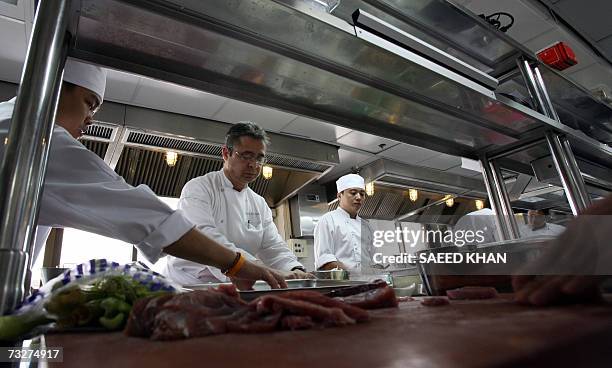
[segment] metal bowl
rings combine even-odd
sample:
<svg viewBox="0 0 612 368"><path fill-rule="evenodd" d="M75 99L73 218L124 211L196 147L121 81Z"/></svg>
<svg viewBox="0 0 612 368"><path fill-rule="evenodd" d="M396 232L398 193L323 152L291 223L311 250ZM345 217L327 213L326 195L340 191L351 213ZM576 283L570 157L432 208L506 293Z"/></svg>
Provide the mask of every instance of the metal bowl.
<svg viewBox="0 0 612 368"><path fill-rule="evenodd" d="M42 267L41 270L41 280L43 284L44 284L67 271L70 268L50 267Z"/></svg>
<svg viewBox="0 0 612 368"><path fill-rule="evenodd" d="M317 279L336 280L349 280L350 278L350 273L346 270L337 269L333 270L329 270L315 271L313 273Z"/></svg>

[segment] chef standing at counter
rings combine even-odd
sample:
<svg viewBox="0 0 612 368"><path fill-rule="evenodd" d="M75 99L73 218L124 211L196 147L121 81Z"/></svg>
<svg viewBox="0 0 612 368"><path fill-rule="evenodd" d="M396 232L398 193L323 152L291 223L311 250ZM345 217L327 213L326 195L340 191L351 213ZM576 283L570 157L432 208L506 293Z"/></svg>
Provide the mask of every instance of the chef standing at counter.
<svg viewBox="0 0 612 368"><path fill-rule="evenodd" d="M248 184L256 180L266 160L268 137L264 130L253 122L240 122L231 127L226 136L226 142L222 149L222 156L224 163L222 170L192 179L183 188L178 206L197 227L201 231L229 249L241 252L248 260L259 261L283 274L286 278L308 278L312 277L289 249L279 233L273 221L272 213L264 198L249 188ZM218 268L205 266L174 257L169 257L164 273L176 282L185 285L207 282L224 282L226 278Z"/></svg>
<svg viewBox="0 0 612 368"><path fill-rule="evenodd" d="M336 268L352 271L361 271L362 253L362 243L368 250L372 244L373 231L368 221L358 216L358 212L362 206L366 196L364 179L356 174L349 174L337 179L337 196L339 203L338 209L327 213L320 218L314 232L315 268L322 270L330 270Z"/></svg>
<svg viewBox="0 0 612 368"><path fill-rule="evenodd" d="M91 123L93 116L102 103L106 84L106 71L100 67L68 59L65 66L56 116L56 124L53 130L38 222L38 226L57 227L70 227L118 239L135 245L150 261L154 262L165 253L224 269L227 274L249 280L244 283L251 283L261 278L275 287L286 286L282 276L277 272L245 260L242 254L225 248L196 230L193 224L179 211L174 211L158 199L150 189L143 185L136 187L129 185L100 158L77 141ZM0 104L0 136L4 142L8 133L16 98ZM5 144L0 144L0 160L5 156ZM47 237L38 234L41 243ZM40 246L33 253L41 252Z"/></svg>

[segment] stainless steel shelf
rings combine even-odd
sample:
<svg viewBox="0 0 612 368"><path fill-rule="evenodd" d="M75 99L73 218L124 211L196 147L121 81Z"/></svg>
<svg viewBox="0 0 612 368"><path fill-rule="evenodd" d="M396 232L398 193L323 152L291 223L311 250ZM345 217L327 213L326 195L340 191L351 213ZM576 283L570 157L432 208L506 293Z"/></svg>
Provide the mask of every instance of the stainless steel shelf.
<svg viewBox="0 0 612 368"><path fill-rule="evenodd" d="M116 68L200 89L225 96L324 120L343 126L446 153L476 158L482 153L502 148L549 129L564 132L573 138L576 134L582 145L597 147L599 163L612 168L612 152L581 133L489 91L471 87L462 76L428 62L418 55L402 49L372 35L356 37L357 30L337 18L295 1L248 0L242 1L151 0L146 2L129 0L82 0L75 35L74 48L69 52L74 56Z"/></svg>

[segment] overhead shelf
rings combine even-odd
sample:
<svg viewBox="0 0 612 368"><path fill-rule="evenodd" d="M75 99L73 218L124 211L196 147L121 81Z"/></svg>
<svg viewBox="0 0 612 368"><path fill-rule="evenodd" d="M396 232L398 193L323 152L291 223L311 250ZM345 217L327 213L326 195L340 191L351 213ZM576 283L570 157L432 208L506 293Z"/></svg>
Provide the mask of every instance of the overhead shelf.
<svg viewBox="0 0 612 368"><path fill-rule="evenodd" d="M612 168L612 150L578 132L523 106L501 98L491 91L471 84L464 76L443 68L415 53L401 48L373 34L367 34L334 16L306 6L300 1L247 0L243 1L152 0L145 2L128 0L82 0L75 31L75 43L70 53L78 58L225 96L331 122L346 127L442 152L477 159L481 153L497 150L549 129L561 131L580 140L583 147L595 147L600 154L596 155L599 164Z"/></svg>

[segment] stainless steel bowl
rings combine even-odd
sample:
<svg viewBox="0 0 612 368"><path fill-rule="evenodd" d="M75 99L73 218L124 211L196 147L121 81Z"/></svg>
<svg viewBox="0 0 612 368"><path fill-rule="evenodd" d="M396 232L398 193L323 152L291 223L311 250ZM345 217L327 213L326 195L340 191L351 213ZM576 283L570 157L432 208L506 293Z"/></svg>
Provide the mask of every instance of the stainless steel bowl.
<svg viewBox="0 0 612 368"><path fill-rule="evenodd" d="M314 271L313 273L317 279L336 280L349 280L350 278L350 274L347 270L343 270L337 269L338 270L334 270Z"/></svg>
<svg viewBox="0 0 612 368"><path fill-rule="evenodd" d="M41 280L44 284L67 271L70 268L50 267L42 267L41 270Z"/></svg>

